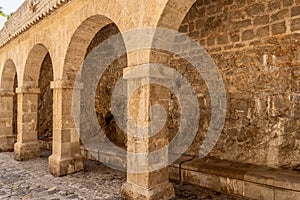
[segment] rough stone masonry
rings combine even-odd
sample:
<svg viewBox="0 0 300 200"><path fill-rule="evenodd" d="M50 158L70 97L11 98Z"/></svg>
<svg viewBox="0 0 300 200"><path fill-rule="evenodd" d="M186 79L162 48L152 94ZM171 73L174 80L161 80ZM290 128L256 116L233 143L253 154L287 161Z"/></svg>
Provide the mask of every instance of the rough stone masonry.
<svg viewBox="0 0 300 200"><path fill-rule="evenodd" d="M80 146L85 148L80 140L80 132L89 127L84 126L85 120L89 120L84 113L89 112L96 112L98 121L107 136L107 140L101 140L103 148L109 139L114 145L132 152L151 152L164 146L174 138L179 130L181 106L175 93L154 85L142 87L136 92L129 106L130 114L137 115L136 120L145 124L149 122L149 106L159 103L168 111L166 125L157 136L144 139L126 136L125 131L119 128L111 111L111 97L117 81L122 78L125 72L145 63L155 63L167 65L183 75L191 85L199 103L200 114L199 129L193 142L182 158L197 156L207 133L212 114L211 95L203 78L189 62L182 57L159 49L152 48L127 52L111 64L99 81L95 90L95 108L85 107L84 98L78 102L81 122L80 127L76 127L72 107L72 96L79 93L83 89L73 84L85 59L89 53L104 41L114 35L135 29L150 27L168 28L183 33L199 43L210 55L218 68L223 80L227 101L226 117L224 127L216 145L205 160L194 160L172 165L171 176L189 182L220 191L256 199L300 199L299 169L300 165L300 82L300 0L185 0L123 0L45 0L36 5L36 9L30 9L30 5L37 2L26 0L5 25L0 34L0 151L14 151L15 159L21 161L32 159L40 156L40 140L52 143L52 154L49 159L48 166L50 173L57 176L63 176L83 170L83 159L87 157L87 153L81 154ZM136 173L127 173L127 181L122 188L123 199L169 199L175 195L173 187L169 182L168 166L154 172ZM179 37L172 43L177 51L184 53L189 48L187 42ZM129 79L129 87L149 79L146 75L137 74ZM114 49L114 42L108 45L106 55L98 55L102 59L106 59ZM236 165L240 167L241 171L233 173L227 171ZM243 172L244 168L250 168L257 178ZM126 50L128 44L124 38L119 38ZM196 51L189 51L190 58L200 53ZM109 155L110 160L118 159L121 155ZM278 179L282 174L295 178ZM83 70L82 74L88 75L93 72ZM133 164L133 160L128 159L128 164ZM163 160L169 159L162 156Z"/></svg>

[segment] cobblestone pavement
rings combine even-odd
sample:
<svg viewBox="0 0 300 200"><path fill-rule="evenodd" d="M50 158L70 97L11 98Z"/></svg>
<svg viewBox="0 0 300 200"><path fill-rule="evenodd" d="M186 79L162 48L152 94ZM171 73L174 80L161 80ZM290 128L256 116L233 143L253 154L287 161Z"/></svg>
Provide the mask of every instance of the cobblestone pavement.
<svg viewBox="0 0 300 200"><path fill-rule="evenodd" d="M28 200L32 199L45 200L68 199L88 199L115 200L120 199L120 187L125 181L125 174L108 168L105 166L99 163L88 161L85 162L85 171L62 177L55 177L49 174L47 170L47 156L44 152L41 158L23 162L18 162L13 160L13 153L0 153L0 199L21 199ZM174 183L176 194L177 197L173 200L184 200L188 199L193 200L201 199L224 200L242 200L241 198L233 197L191 185L186 184L182 185Z"/></svg>

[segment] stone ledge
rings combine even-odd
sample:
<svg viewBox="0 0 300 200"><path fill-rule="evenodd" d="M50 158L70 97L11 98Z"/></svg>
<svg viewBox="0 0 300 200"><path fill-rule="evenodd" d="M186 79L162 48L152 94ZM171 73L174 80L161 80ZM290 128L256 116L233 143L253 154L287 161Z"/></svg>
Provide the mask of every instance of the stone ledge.
<svg viewBox="0 0 300 200"><path fill-rule="evenodd" d="M122 197L123 200L156 200L160 199L161 200L166 200L171 199L176 196L175 195L174 189L171 183L167 182L156 186L157 187L151 188L143 188L141 187L127 182L123 185L121 189Z"/></svg>
<svg viewBox="0 0 300 200"><path fill-rule="evenodd" d="M3 135L1 136L0 137L0 152L4 151L5 152L13 152L14 149L14 145L16 141L16 136L14 135Z"/></svg>
<svg viewBox="0 0 300 200"><path fill-rule="evenodd" d="M83 170L83 164L81 155L76 155L73 157L61 157L58 155L56 155L52 154L48 159L48 169L51 174L55 176L63 176L69 174L70 174Z"/></svg>
<svg viewBox="0 0 300 200"><path fill-rule="evenodd" d="M87 148L82 145L81 144L80 150L81 148L81 154L84 159L92 160L93 161L97 161L107 165L107 166L112 167L119 170L124 171L126 168L127 163L126 162L126 155L116 155L115 151L107 144L104 143L100 145L88 150ZM119 147L115 147L113 148L117 148Z"/></svg>
<svg viewBox="0 0 300 200"><path fill-rule="evenodd" d="M18 161L22 161L29 160L31 159L40 157L40 146L38 142L19 143L18 143L18 142L14 144L14 159Z"/></svg>
<svg viewBox="0 0 300 200"><path fill-rule="evenodd" d="M242 164L233 162L210 159L201 159L197 158L191 161L183 162L192 158L191 156L183 156L169 167L170 174L170 178L174 180L180 180L179 166L182 161L182 172L181 170L182 181L231 195L236 195L254 199L273 200L291 199L292 200L300 200L300 173L294 171L268 168L266 167L247 164ZM118 162L118 160L123 160L122 156L113 154L106 149L104 144L99 152L100 160L105 158L111 160L110 164L114 163L116 168L126 165L124 162ZM85 147L81 146L81 153L84 158L97 161Z"/></svg>
<svg viewBox="0 0 300 200"><path fill-rule="evenodd" d="M292 171L286 170L267 168L267 167L236 163L232 162L209 159L203 159L195 158L195 160L184 162L181 167L181 181L194 184L229 194L237 195L249 198L257 199L280 200L283 194L286 199L296 199L300 197L300 173ZM185 156L179 159L170 168L170 178L176 180L180 180L179 166L183 161L191 159L192 157Z"/></svg>

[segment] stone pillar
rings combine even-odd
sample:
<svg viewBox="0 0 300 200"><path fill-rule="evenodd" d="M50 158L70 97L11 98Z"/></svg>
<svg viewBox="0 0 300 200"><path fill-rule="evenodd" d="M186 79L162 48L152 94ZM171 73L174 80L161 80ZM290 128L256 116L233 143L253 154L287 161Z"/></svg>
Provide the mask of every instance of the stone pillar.
<svg viewBox="0 0 300 200"><path fill-rule="evenodd" d="M155 129L155 124L151 124L151 120L155 120L155 113L149 108L158 103L160 105L168 112L170 94L169 90L161 86L154 84L149 84L150 78L157 78L145 73L133 73L127 76L126 71L131 68L124 69L124 78L127 79L129 99L128 102L128 115L129 116L127 123L127 134L128 139L127 144L127 182L123 185L121 190L122 194L122 199L127 200L132 200L136 199L145 200L165 200L173 198L175 195L173 185L169 182L168 161L168 148L154 156L150 156L150 153L161 149L168 144L168 130L167 121L163 122L165 123L162 129L157 131L157 134L153 134L152 130ZM142 132L132 124L138 124L146 128ZM137 85L143 85L142 87L136 88Z"/></svg>
<svg viewBox="0 0 300 200"><path fill-rule="evenodd" d="M7 91L1 90L0 93L0 151L13 151L16 138L14 134L13 133L13 114L14 116L13 109L14 105L13 104L14 92Z"/></svg>
<svg viewBox="0 0 300 200"><path fill-rule="evenodd" d="M18 101L18 107L17 124L18 128L17 142L14 146L14 158L19 161L32 159L40 156L40 146L38 140L37 122L38 118L38 97L40 92L40 88L17 88L16 90Z"/></svg>
<svg viewBox="0 0 300 200"><path fill-rule="evenodd" d="M73 92L80 92L80 89L73 90L73 83L66 81L55 81L50 83L53 90L53 141L52 154L49 158L49 172L56 176L61 176L83 170L83 160L80 151L80 143L78 131L76 128L74 118L72 112L72 102ZM80 101L76 102L77 103L80 110Z"/></svg>

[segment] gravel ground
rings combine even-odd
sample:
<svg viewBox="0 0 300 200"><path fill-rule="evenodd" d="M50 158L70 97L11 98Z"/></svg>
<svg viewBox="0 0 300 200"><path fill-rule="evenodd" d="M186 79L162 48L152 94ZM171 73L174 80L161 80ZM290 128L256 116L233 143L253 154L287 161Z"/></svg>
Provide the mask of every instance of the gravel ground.
<svg viewBox="0 0 300 200"><path fill-rule="evenodd" d="M121 199L119 189L126 179L125 173L113 170L99 163L90 161L85 161L85 170L77 173L62 177L55 177L49 174L47 170L47 158L50 154L43 152L40 158L22 162L13 161L13 153L0 153L0 199L20 199L29 200L33 199L42 200L71 199L86 199L117 200ZM173 182L176 193L176 198L173 200L195 200L199 199L206 200L243 200L243 198L233 197L192 185L188 184L183 185Z"/></svg>

